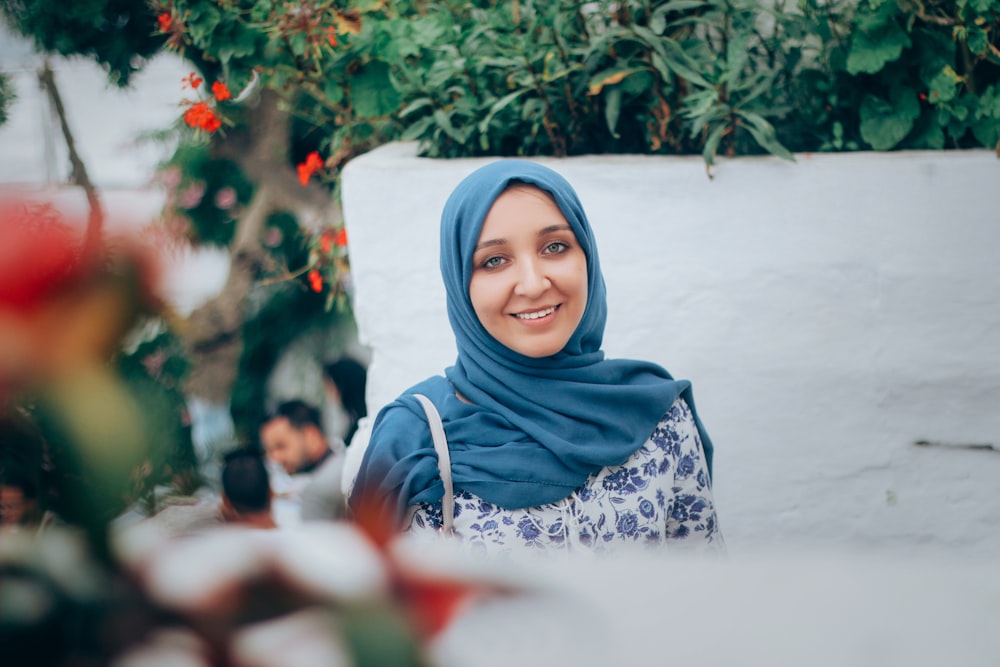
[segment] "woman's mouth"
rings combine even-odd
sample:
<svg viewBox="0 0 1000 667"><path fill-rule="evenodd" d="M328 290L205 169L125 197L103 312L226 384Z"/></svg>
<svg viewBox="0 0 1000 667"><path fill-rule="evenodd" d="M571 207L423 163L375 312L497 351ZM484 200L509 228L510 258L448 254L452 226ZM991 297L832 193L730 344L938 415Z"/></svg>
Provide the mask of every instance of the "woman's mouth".
<svg viewBox="0 0 1000 667"><path fill-rule="evenodd" d="M560 307L558 306L552 306L541 310L519 313L515 313L513 316L521 320L536 320L552 314Z"/></svg>

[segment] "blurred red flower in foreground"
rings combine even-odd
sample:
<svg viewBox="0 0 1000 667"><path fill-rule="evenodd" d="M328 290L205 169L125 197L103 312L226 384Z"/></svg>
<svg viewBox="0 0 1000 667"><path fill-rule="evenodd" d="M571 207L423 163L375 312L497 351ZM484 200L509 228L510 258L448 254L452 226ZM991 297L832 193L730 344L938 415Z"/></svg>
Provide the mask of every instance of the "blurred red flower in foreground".
<svg viewBox="0 0 1000 667"><path fill-rule="evenodd" d="M152 256L146 249L128 239L116 238L114 253L101 246L83 252L85 220L68 218L49 203L18 199L0 199L0 226L4 231L4 240L0 247L0 401L8 391L36 382L42 382L87 364L104 361L116 351L120 340L140 313L157 311L163 306L155 291L157 268Z"/></svg>
<svg viewBox="0 0 1000 667"><path fill-rule="evenodd" d="M70 284L82 274L84 258L80 257L79 235L61 221L57 212L47 205L21 201L0 201L0 219L3 223L5 240L0 246L0 308L9 308L23 313L39 303L51 293Z"/></svg>

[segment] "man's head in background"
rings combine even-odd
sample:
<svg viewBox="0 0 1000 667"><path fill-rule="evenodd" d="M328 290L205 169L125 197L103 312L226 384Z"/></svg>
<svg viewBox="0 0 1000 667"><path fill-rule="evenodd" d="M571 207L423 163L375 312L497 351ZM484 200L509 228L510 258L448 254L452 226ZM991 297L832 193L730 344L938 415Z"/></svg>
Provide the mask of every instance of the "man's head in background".
<svg viewBox="0 0 1000 667"><path fill-rule="evenodd" d="M222 515L227 522L246 523L263 527L274 527L271 511L272 492L267 468L261 452L242 448L229 452L224 458L221 476L222 492Z"/></svg>
<svg viewBox="0 0 1000 667"><path fill-rule="evenodd" d="M286 472L292 474L311 471L329 455L330 450L322 429L320 412L316 407L300 400L291 400L280 404L276 409L263 423L260 429L260 438L263 449L269 459L282 466Z"/></svg>

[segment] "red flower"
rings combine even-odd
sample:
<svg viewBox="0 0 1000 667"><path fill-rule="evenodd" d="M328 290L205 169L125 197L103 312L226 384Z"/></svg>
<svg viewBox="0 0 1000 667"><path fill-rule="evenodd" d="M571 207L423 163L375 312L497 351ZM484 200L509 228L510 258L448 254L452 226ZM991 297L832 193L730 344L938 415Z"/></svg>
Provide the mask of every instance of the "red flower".
<svg viewBox="0 0 1000 667"><path fill-rule="evenodd" d="M347 247L347 235L346 228L341 227L334 239L334 244L338 247Z"/></svg>
<svg viewBox="0 0 1000 667"><path fill-rule="evenodd" d="M220 81L217 81L212 84L211 91L216 100L221 102L229 99L232 97L231 93L226 84Z"/></svg>
<svg viewBox="0 0 1000 667"><path fill-rule="evenodd" d="M302 186L306 186L314 172L323 168L324 164L322 159L317 151L313 151L307 155L306 160L297 166L298 176L300 182Z"/></svg>
<svg viewBox="0 0 1000 667"><path fill-rule="evenodd" d="M210 107L204 102L200 102L192 105L184 114L183 117L186 124L194 128L200 129L210 133L214 132L221 127L221 122Z"/></svg>
<svg viewBox="0 0 1000 667"><path fill-rule="evenodd" d="M3 198L0 202L0 223L4 230L4 241L0 251L0 309L29 310L45 300L52 293L81 280L84 270L79 241L71 227L53 205L29 201Z"/></svg>
<svg viewBox="0 0 1000 667"><path fill-rule="evenodd" d="M310 283L310 286L313 291L318 293L323 290L323 282L322 277L319 271L313 268L308 274L308 279Z"/></svg>
<svg viewBox="0 0 1000 667"><path fill-rule="evenodd" d="M319 243L322 253L328 253L331 251L332 245L333 240L332 233L328 231L322 234L319 239Z"/></svg>
<svg viewBox="0 0 1000 667"><path fill-rule="evenodd" d="M927 99L927 95L924 93L920 93L918 96L920 100L925 100Z"/></svg>
<svg viewBox="0 0 1000 667"><path fill-rule="evenodd" d="M164 33L169 32L172 25L172 15L168 12L162 12L157 18L159 26L159 30Z"/></svg>
<svg viewBox="0 0 1000 667"><path fill-rule="evenodd" d="M338 44L334 27L331 26L326 29L326 34L327 40L331 47L336 47Z"/></svg>
<svg viewBox="0 0 1000 667"><path fill-rule="evenodd" d="M195 72L192 71L187 77L182 78L182 83L185 84L185 87L189 86L193 89L197 89L201 84L203 80L202 78L197 76Z"/></svg>

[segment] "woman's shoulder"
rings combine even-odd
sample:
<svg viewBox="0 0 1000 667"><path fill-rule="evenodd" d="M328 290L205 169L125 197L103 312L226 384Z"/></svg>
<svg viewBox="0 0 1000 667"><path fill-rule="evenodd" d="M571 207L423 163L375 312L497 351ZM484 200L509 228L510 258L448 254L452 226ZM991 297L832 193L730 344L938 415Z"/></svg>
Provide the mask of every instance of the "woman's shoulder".
<svg viewBox="0 0 1000 667"><path fill-rule="evenodd" d="M426 395L440 409L450 389L450 385L444 377L436 376L427 379L407 389L391 402L382 407L370 424L365 425L365 433L361 436L364 440L365 462L374 459L398 460L422 448L432 447L432 443L425 410L414 395L419 394Z"/></svg>
<svg viewBox="0 0 1000 667"><path fill-rule="evenodd" d="M667 411L661 417L660 424L669 423L678 423L693 422L694 418L689 404L685 399L683 395L679 395Z"/></svg>
<svg viewBox="0 0 1000 667"><path fill-rule="evenodd" d="M371 427L373 431L377 432L384 429L386 425L399 425L414 426L416 421L423 421L424 411L415 397L418 393L426 396L438 406L442 403L450 389L447 379L442 376L432 376L406 389L393 400L379 409Z"/></svg>
<svg viewBox="0 0 1000 667"><path fill-rule="evenodd" d="M417 413L422 413L415 398L418 394L426 396L436 405L442 405L448 397L454 395L454 389L449 381L443 376L432 376L414 385L404 391L391 403L386 408L407 407L412 411L416 409Z"/></svg>

